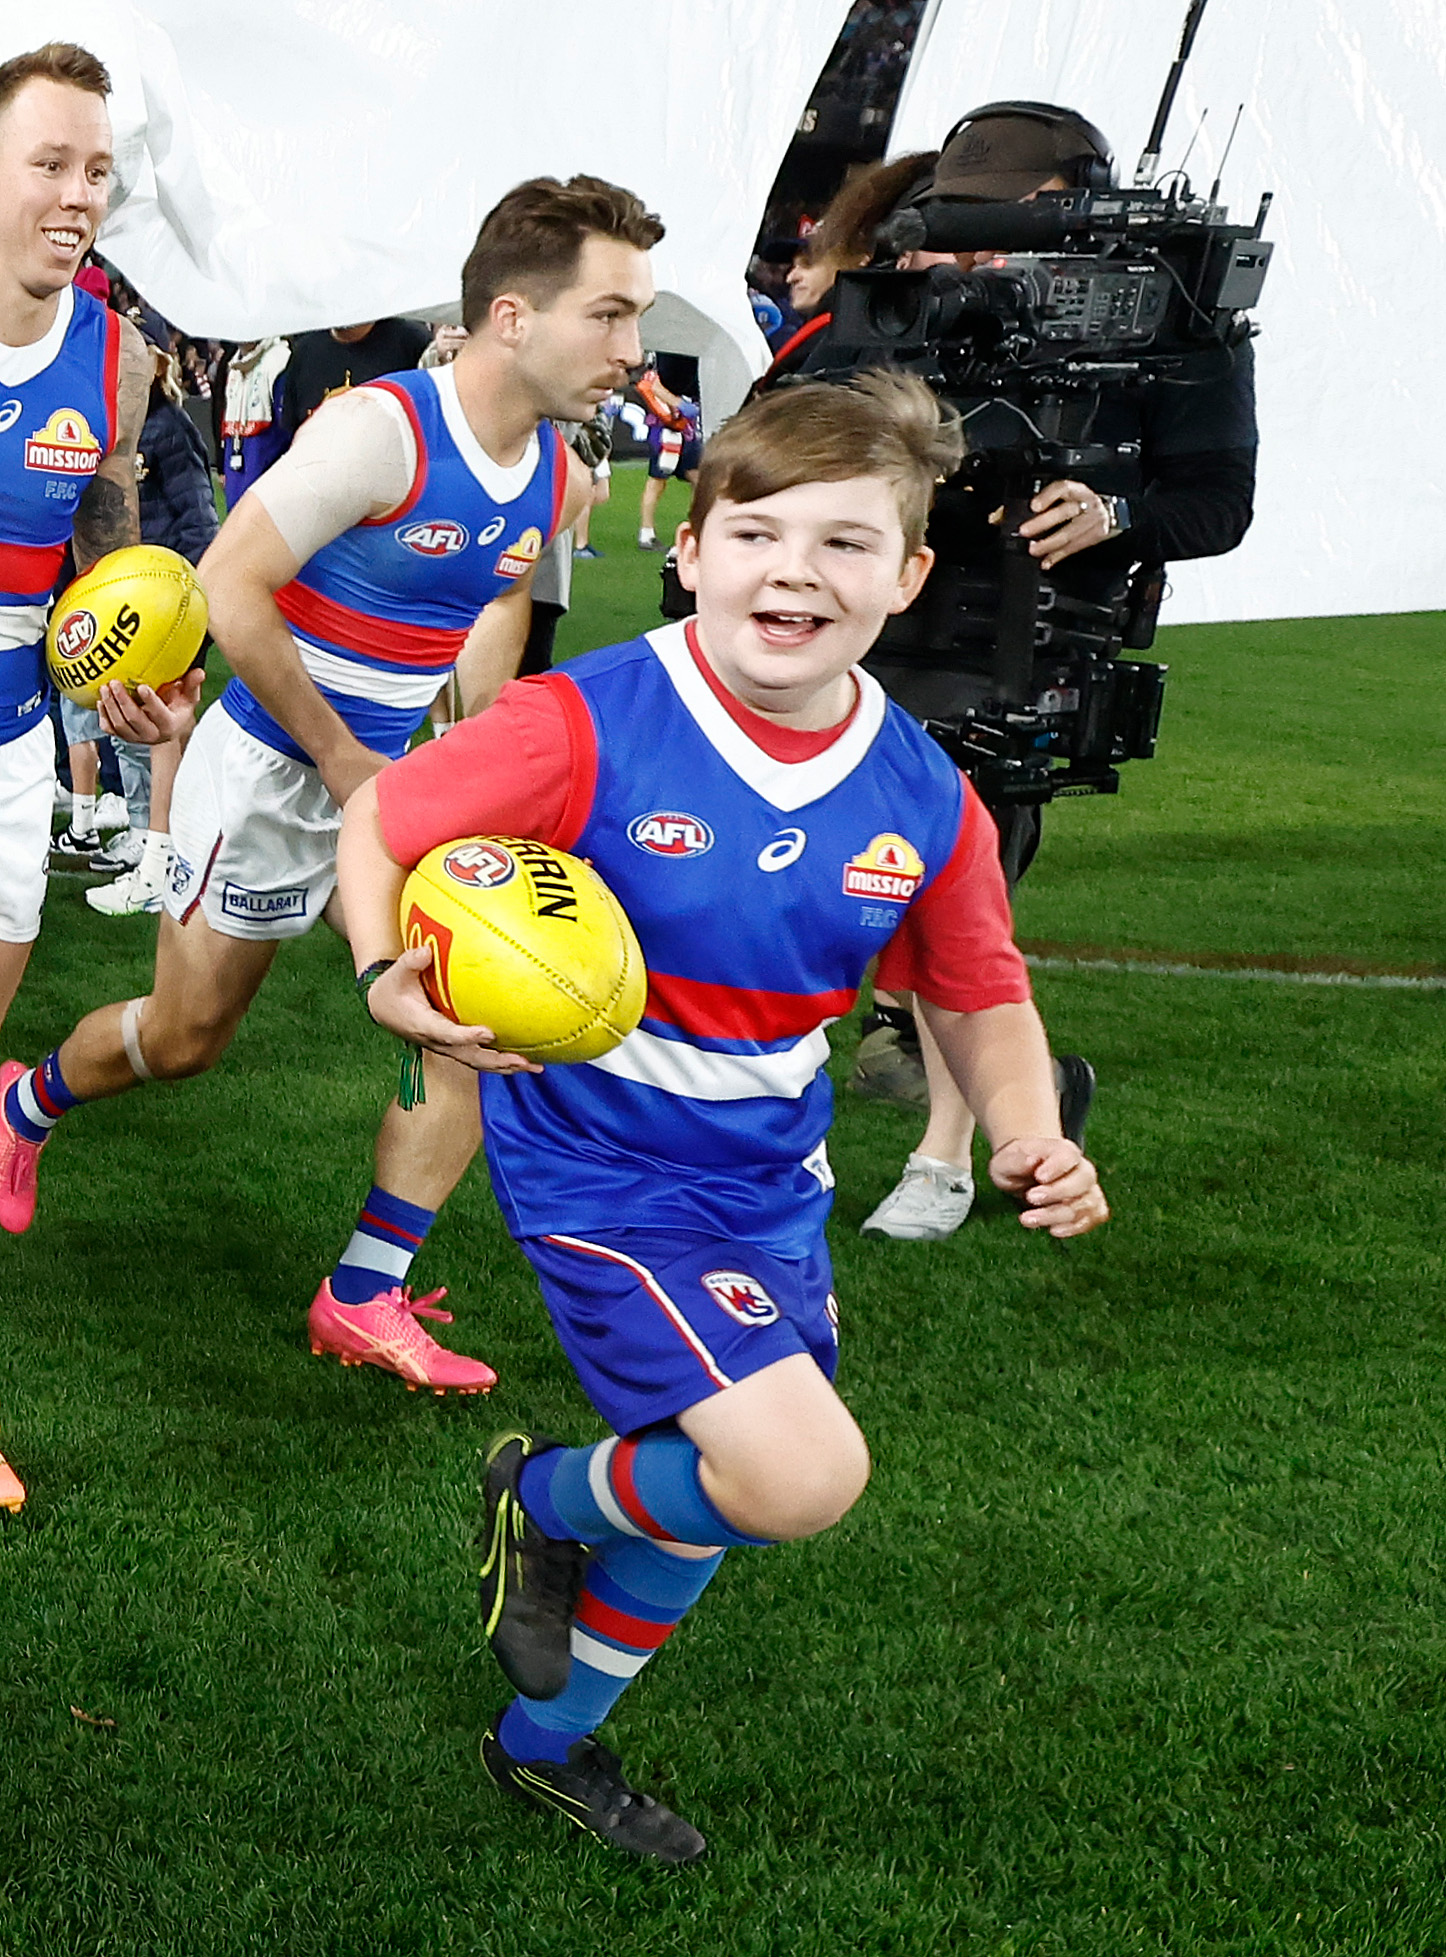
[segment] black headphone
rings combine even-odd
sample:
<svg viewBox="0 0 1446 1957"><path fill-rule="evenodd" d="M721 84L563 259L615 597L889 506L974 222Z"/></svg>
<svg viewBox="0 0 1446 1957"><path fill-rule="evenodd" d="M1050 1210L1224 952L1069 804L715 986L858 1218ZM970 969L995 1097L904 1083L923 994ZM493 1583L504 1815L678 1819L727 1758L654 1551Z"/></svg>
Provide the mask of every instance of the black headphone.
<svg viewBox="0 0 1446 1957"><path fill-rule="evenodd" d="M941 155L963 128L980 121L998 118L1025 119L1039 122L1050 128L1076 134L1092 153L1068 159L1064 168L1072 175L1074 187L1096 191L1109 190L1117 185L1117 176L1113 154L1103 132L1077 112L1047 103L1020 100L993 102L979 107L960 118L949 131L940 147Z"/></svg>

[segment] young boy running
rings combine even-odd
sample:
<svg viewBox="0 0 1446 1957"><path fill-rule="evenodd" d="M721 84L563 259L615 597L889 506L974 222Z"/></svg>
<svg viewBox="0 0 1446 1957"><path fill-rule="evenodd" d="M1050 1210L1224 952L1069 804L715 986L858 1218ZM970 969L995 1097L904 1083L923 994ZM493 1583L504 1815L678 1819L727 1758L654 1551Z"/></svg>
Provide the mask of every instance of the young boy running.
<svg viewBox="0 0 1446 1957"><path fill-rule="evenodd" d="M727 1548L808 1536L830 1526L858 1499L870 1470L865 1440L833 1387L838 1321L822 1227L829 1207L827 1025L849 1011L872 956L882 984L910 986L993 1146L992 1179L1023 1200L1022 1224L1068 1238L1107 1218L1093 1166L1062 1135L1047 1046L1011 928L990 818L952 763L858 666L889 613L908 605L930 568L923 532L934 481L958 467L960 434L921 382L875 374L846 387L804 385L764 396L724 428L707 449L678 560L698 616L507 688L489 712L368 782L346 809L338 870L373 1017L482 1073L488 1150L499 1203L538 1275L562 1345L613 1437L588 1448L507 1435L489 1455L481 1594L488 1638L517 1695L482 1742L484 1765L500 1787L623 1848L676 1863L703 1852L699 1831L627 1784L618 1761L591 1737L623 1690L703 1591ZM487 832L527 835L589 857L629 912L647 958L651 989L640 1029L600 1061L541 1070L432 1012L419 982L429 951L399 952L398 895L408 867L441 841Z"/></svg>

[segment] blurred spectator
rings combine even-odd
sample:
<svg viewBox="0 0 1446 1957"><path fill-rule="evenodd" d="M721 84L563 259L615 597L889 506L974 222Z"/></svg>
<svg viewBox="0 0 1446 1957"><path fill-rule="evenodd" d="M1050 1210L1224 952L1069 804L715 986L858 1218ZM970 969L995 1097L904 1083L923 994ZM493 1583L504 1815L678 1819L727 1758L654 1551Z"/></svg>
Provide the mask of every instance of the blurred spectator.
<svg viewBox="0 0 1446 1957"><path fill-rule="evenodd" d="M433 338L425 325L413 320L391 318L292 335L292 356L285 375L284 419L294 433L325 398L382 376L417 367Z"/></svg>
<svg viewBox="0 0 1446 1957"><path fill-rule="evenodd" d="M287 340L274 336L239 345L224 371L223 407L220 425L221 475L227 509L233 508L245 491L288 448L292 433L285 419L285 375L292 352Z"/></svg>
<svg viewBox="0 0 1446 1957"><path fill-rule="evenodd" d="M649 471L641 499L638 546L642 550L667 549L656 537L656 515L668 481L675 479L691 484L695 479L702 452L700 424L698 365L696 358L666 353L650 354L647 367L635 386L648 408Z"/></svg>
<svg viewBox="0 0 1446 1957"><path fill-rule="evenodd" d="M417 364L423 368L433 368L450 364L467 338L466 329L460 325L439 323L434 325L432 338Z"/></svg>

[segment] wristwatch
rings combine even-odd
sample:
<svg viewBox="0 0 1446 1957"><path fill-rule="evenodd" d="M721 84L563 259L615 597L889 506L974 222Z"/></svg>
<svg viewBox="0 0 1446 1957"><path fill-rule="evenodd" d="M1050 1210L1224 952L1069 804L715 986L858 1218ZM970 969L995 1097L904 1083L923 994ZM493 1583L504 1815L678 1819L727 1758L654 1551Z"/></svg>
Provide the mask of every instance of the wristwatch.
<svg viewBox="0 0 1446 1957"><path fill-rule="evenodd" d="M1111 495L1102 495L1100 499L1105 509L1108 520L1107 540L1114 538L1130 527L1131 519L1129 504L1125 498Z"/></svg>

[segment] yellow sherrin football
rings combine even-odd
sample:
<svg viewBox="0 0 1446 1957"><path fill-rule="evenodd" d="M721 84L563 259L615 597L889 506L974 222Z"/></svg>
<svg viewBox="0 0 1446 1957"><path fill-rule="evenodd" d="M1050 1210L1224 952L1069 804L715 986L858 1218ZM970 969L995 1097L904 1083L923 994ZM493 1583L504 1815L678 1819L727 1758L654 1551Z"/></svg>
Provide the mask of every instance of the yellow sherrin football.
<svg viewBox="0 0 1446 1957"><path fill-rule="evenodd" d="M133 690L142 683L157 689L188 670L205 634L208 615L206 600L188 560L165 547L142 544L109 553L68 586L54 607L46 637L46 655L51 678L58 689L79 706L94 708L101 685L117 679Z"/></svg>
<svg viewBox="0 0 1446 1957"><path fill-rule="evenodd" d="M406 946L431 945L434 961L423 978L438 1009L457 1022L491 1027L498 1048L544 1063L587 1061L611 1051L637 1026L645 1003L648 981L640 947L623 908L594 870L579 859L541 842L511 837L465 838L433 850L413 869L402 892L400 922Z"/></svg>

